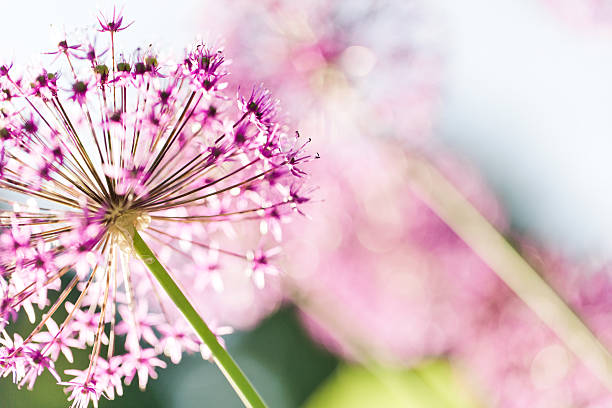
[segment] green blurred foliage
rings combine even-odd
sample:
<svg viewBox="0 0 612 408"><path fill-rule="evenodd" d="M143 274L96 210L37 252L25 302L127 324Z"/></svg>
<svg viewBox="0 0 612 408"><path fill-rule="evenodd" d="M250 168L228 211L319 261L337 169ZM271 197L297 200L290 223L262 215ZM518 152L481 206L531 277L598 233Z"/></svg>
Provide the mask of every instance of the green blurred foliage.
<svg viewBox="0 0 612 408"><path fill-rule="evenodd" d="M303 408L369 408L374 407L397 408L480 408L481 406L462 383L450 366L444 361L433 361L410 370L379 367L367 367L356 365L341 365L334 374L312 396Z"/></svg>

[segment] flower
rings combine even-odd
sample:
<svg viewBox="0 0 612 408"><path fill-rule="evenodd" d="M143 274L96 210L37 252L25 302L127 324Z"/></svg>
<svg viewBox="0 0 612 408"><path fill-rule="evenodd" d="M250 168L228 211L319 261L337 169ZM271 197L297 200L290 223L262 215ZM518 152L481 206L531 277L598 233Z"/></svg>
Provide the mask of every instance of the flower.
<svg viewBox="0 0 612 408"><path fill-rule="evenodd" d="M100 25L99 32L109 32L113 33L125 30L134 23L132 22L126 25L123 25L123 21L122 10L117 15L115 7L113 9L113 13L110 19L103 15L97 18Z"/></svg>
<svg viewBox="0 0 612 408"><path fill-rule="evenodd" d="M291 285L297 292L297 301L304 323L314 338L333 351L351 360L372 359L409 366L431 356L444 355L455 349L465 336L462 323L476 311L483 310L477 318L484 320L483 298L504 285L494 273L415 193L406 182L408 157L392 143L360 141L334 155L331 151L323 153L324 157L333 157L312 169L325 195L326 209L315 207L308 213L319 222L301 223L298 234L288 232L284 243L292 249L300 248L285 267L290 272L286 276L295 280ZM502 230L506 228L505 216L499 204L474 171L452 157L438 152L435 159L444 172L489 219Z"/></svg>
<svg viewBox="0 0 612 408"><path fill-rule="evenodd" d="M332 315L332 327L313 329L317 315L304 319L319 340L344 356L356 358L360 350L349 350L345 341L333 342L329 339L342 330L334 322L349 322L346 337L359 339L377 357L411 363L424 356L448 350L457 334L455 328L440 327L437 321L451 302L436 304L439 298L427 297L437 289L440 294L451 288L442 287L444 272L453 269L453 262L468 262L484 283L491 272L410 190L402 173L405 157L396 153L405 142L429 138L437 89L438 61L411 31L428 31L422 7L415 1L384 1L267 0L258 2L234 0L213 17L202 16L207 26L217 24L228 39L228 49L235 49L243 58L232 63L233 73L252 82L263 81L282 97L285 106L299 118L300 128L325 129L325 146L320 148L325 161L315 169L325 205L308 212L317 222L306 221L292 232L281 235L285 244L292 247L292 258L285 267L294 299L308 312L309 308L300 301L317 303L326 315ZM474 200L489 211L492 218L503 224L496 202L480 183L475 183ZM271 99L260 102L264 92L257 90L241 102L252 115L265 117ZM284 215L271 208L270 217L259 227L279 238ZM445 250L437 249L436 256L429 256L427 245L436 246L435 238L444 238ZM308 200L297 187L289 190L294 202ZM458 170L458 185L471 183L472 179ZM267 175L271 182L283 173L279 171ZM238 131L237 139L248 138L248 132ZM402 36L380 34L403 32ZM424 289L411 291L410 285ZM255 270L266 265L260 262ZM394 136L395 141L383 143ZM402 314L397 310L411 310Z"/></svg>
<svg viewBox="0 0 612 408"><path fill-rule="evenodd" d="M323 126L331 139L345 131L345 121L359 121L370 127L362 133L389 135L398 135L398 139L415 143L422 143L430 138L432 131L432 117L438 101L442 49L437 39L438 26L426 2L411 0L398 1L390 0L338 0L331 2L324 0L266 0L262 1L230 0L215 13L201 13L202 25L213 29L227 39L227 49L242 57L232 63L232 74L249 84L264 81L298 122L300 130L312 125L319 129ZM211 0L200 2L203 11L216 4Z"/></svg>
<svg viewBox="0 0 612 408"><path fill-rule="evenodd" d="M332 160L327 160L313 170L322 189L327 192L325 209L314 208L309 214L319 222L300 225L299 234L287 234L285 245L300 248L287 266L295 299L306 327L313 337L329 349L345 358L365 362L374 360L409 367L427 358L444 357L461 367L488 406L500 408L607 407L612 403L612 394L590 370L484 262L461 238L418 197L405 182L407 157L395 145L369 142L353 144ZM525 238L512 236L520 252L571 307L608 349L612 344L612 277L610 264L595 268L587 264L573 264L562 256L528 242ZM455 160L438 152L434 161L439 169L501 233L508 231L501 207L477 176Z"/></svg>
<svg viewBox="0 0 612 408"><path fill-rule="evenodd" d="M409 366L429 357L447 358L469 368L474 382L495 407L610 406L609 394L586 369L473 251L410 189L406 164L410 159L399 146L407 142L429 153L437 167L501 233L508 231L503 211L494 195L473 171L427 144L437 97L440 61L435 55L435 47L422 47L423 21L429 18L420 12L419 2L310 0L295 2L282 0L256 2L234 0L207 22L227 28L228 48L243 56L232 68L257 83L263 79L293 112L300 112L300 129L328 129L321 155L327 159L314 170L326 205L308 212L317 222L307 222L282 237L294 256L286 266L290 298L297 303L306 327L317 341L344 357L368 362L374 359ZM608 276L568 280L563 264L541 268L549 280L564 283L555 285L607 345L611 344ZM573 3L593 16L609 19L609 13L591 13L605 8L602 1L545 0L556 3ZM279 218L270 218L261 228L268 231ZM406 20L417 35L407 34ZM404 36L384 35L400 31Z"/></svg>
<svg viewBox="0 0 612 408"><path fill-rule="evenodd" d="M101 32L110 32L110 44L85 43L78 45L61 41L53 65L61 58L70 69L39 68L33 78L15 73L11 64L0 67L0 87L12 96L0 104L1 166L0 188L18 196L0 215L0 376L11 376L16 384L32 386L43 371L50 371L65 388L75 408L96 404L102 394L111 399L136 377L142 389L166 364L163 354L178 364L183 352L210 354L136 254L132 242L136 231L143 236L161 262L165 264L218 336L232 331L226 325L247 327L272 310L281 299L274 257L280 250L280 220L286 221L307 202L301 165L311 159L295 135L279 120L277 103L262 85L245 94L225 91L227 70L222 49L196 43L177 63L163 59L151 49L136 51L130 61L116 57L116 33L127 28L120 13L113 12L112 19L100 18ZM72 350L91 346L88 367L65 370L72 379L64 382L55 371L55 361L62 356L72 363ZM37 324L30 333L15 333L21 311ZM269 225L275 232L269 235L262 225ZM58 317L64 308L67 317Z"/></svg>
<svg viewBox="0 0 612 408"><path fill-rule="evenodd" d="M474 383L488 396L491 406L502 408L511 408L527 406L542 408L566 406L579 407L599 407L610 406L612 399L610 392L594 375L529 308L505 287L501 286L489 294L489 300L496 299L496 308L491 308L486 325L473 321L465 325L465 340L454 350L453 359L467 369ZM611 298L612 284L610 264L597 265L573 262L564 256L522 237L514 237L523 255L593 331L605 347L612 346L612 331L609 322L612 317ZM487 307L485 302L480 307Z"/></svg>
<svg viewBox="0 0 612 408"><path fill-rule="evenodd" d="M56 55L56 59L63 55L78 56L76 50L80 49L81 45L79 44L75 44L69 45L65 39L58 42L56 51L48 52L44 54L51 55Z"/></svg>

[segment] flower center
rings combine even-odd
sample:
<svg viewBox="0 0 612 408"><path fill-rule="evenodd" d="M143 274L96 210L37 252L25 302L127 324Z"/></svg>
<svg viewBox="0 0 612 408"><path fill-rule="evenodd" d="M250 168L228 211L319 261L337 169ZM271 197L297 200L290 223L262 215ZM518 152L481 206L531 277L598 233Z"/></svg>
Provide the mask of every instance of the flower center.
<svg viewBox="0 0 612 408"><path fill-rule="evenodd" d="M133 251L133 237L136 230L142 231L147 228L151 221L151 219L149 215L141 211L129 208L113 207L106 212L105 219L108 233L112 244L116 245L122 250L128 252Z"/></svg>

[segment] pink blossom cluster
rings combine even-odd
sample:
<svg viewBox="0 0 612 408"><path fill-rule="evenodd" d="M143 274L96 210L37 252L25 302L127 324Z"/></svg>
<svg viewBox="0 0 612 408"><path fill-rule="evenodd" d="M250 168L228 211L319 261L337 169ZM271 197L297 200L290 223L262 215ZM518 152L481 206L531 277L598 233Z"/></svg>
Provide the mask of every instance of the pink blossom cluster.
<svg viewBox="0 0 612 408"><path fill-rule="evenodd" d="M229 92L227 63L222 49L198 42L176 62L163 58L151 47L124 54L116 41L130 24L114 11L112 17L101 16L99 30L105 37L95 42L66 39L59 42L49 65L19 72L10 64L0 65L0 186L7 196L0 220L0 376L9 377L20 386L32 387L39 375L48 370L66 389L75 407L97 402L101 395L112 398L137 377L141 389L166 364L164 355L177 364L183 352L200 352L208 359L209 353L135 253L131 242L135 231L141 234L218 336L228 332L227 324L246 328L274 308L280 297L278 269L274 264L282 237L282 225L309 200L300 166L312 158L303 152L304 142L279 119L278 102L262 85L239 93ZM89 366L67 370L68 381L54 369L58 357L73 361L73 350L89 348ZM20 324L27 316L34 328L19 334Z"/></svg>
<svg viewBox="0 0 612 408"><path fill-rule="evenodd" d="M440 61L428 42L426 18L417 2L369 1L274 1L252 2L233 0L226 9L203 22L223 31L228 47L245 57L233 63L233 71L243 80L264 81L282 96L286 106L299 120L299 128L325 134L326 144L319 148L325 163L313 170L322 181L319 195L325 204L308 212L313 222L305 222L287 241L293 255L286 264L288 290L307 302L311 299L334 316L334 322L350 322L352 332L379 353L411 359L442 352L449 347L452 334L433 320L450 306L431 296L426 287L436 282L437 266L465 256L477 264L478 258L455 237L457 258L448 253L444 261L433 256L424 256L423 262L432 262L428 269L432 274L405 274L404 262L410 262L410 255L420 250L417 238L405 243L413 228L421 229L433 242L439 238L425 226L410 225L409 220L422 221L432 214L408 189L404 179L405 159L392 145L375 140L384 139L421 144L430 137L433 111L436 104ZM494 200L486 197L484 204L498 223L505 224ZM406 323L398 326L383 317L392 314ZM408 317L393 311L405 308L419 310ZM437 226L444 234L453 235L440 221Z"/></svg>
<svg viewBox="0 0 612 408"><path fill-rule="evenodd" d="M459 364L465 367L476 385L486 396L491 406L509 408L528 406L540 408L567 407L605 407L612 404L612 394L561 341L520 299L512 294L508 288L501 287L488 296L504 299L483 325L470 323L465 325L465 339L457 349L453 356ZM606 347L612 346L612 331L609 324L612 314L611 299L612 281L609 265L596 266L572 262L563 256L546 250L524 239L519 239L521 252L550 285L565 299L572 308L594 332Z"/></svg>
<svg viewBox="0 0 612 408"><path fill-rule="evenodd" d="M462 318L468 310L479 311L473 318L486 322L492 310L473 306L485 304L490 293L497 293L503 284L475 253L413 192L406 181L409 157L390 143L363 141L344 151L343 159L325 163L312 171L333 174L334 178L319 178L322 190L326 191L326 210L312 209L312 217L319 221L300 226L300 234L293 237L286 245L303 248L288 267L304 297L305 322L315 337L346 357L382 360L389 363L413 364L428 356L439 356L452 352L465 336ZM484 186L475 172L448 155L438 155L435 161L483 214L502 231L506 228L505 216L494 196Z"/></svg>
<svg viewBox="0 0 612 408"><path fill-rule="evenodd" d="M360 133L400 136L402 140L419 145L428 142L432 131L432 115L437 104L440 73L442 65L433 20L419 1L369 0L306 0L297 2L289 0L266 0L258 2L243 0L231 0L218 13L202 15L203 25L223 34L228 50L241 55L240 60L233 61L232 71L241 81L252 82L263 81L281 97L285 108L297 122L300 129L325 133L328 139L336 139L346 126L361 126Z"/></svg>
<svg viewBox="0 0 612 408"><path fill-rule="evenodd" d="M496 275L408 186L410 155L399 145L430 146L442 63L431 43L423 44L421 35L429 29L417 1L272 1L254 2L234 0L224 13L213 15L228 40L227 46L245 57L233 65L241 79L266 80L300 119L300 128L321 130L327 139L320 151L324 160L314 170L324 205L307 211L313 222L303 222L286 241L293 255L288 261L285 285L289 294L301 309L305 326L318 341L343 357L365 361L372 359L408 366L428 357L448 357L465 368L492 407L610 406L608 392ZM591 326L609 346L608 288L610 280L604 272L589 277L583 267L567 274L567 261L539 267ZM503 210L480 176L452 155L423 146L427 156L469 201L502 233L510 233ZM571 3L586 13L574 15L598 19L606 1L546 0L552 4Z"/></svg>
<svg viewBox="0 0 612 408"><path fill-rule="evenodd" d="M473 388L488 406L504 408L531 407L604 407L612 404L612 395L564 344L502 281L415 193L407 182L410 156L392 144L359 140L331 162L324 161L313 171L325 195L326 208L312 208L309 213L316 222L300 224L300 234L292 235L287 243L294 255L287 267L291 280L288 285L298 293L295 299L302 312L303 322L314 338L331 350L347 359L367 362L373 360L394 365L411 366L427 358L448 358L462 368ZM612 318L612 280L609 268L574 264L561 256L549 253L521 238L519 249L529 262L571 306L607 347L612 346L612 331L609 323ZM477 173L451 156L438 152L429 158L445 176L500 232L510 234L502 207Z"/></svg>

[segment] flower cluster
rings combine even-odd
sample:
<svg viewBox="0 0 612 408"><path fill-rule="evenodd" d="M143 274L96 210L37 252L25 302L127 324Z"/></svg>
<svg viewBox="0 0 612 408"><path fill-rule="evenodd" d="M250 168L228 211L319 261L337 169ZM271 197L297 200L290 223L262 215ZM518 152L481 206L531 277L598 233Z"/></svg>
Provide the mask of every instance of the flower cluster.
<svg viewBox="0 0 612 408"><path fill-rule="evenodd" d="M291 265L287 265L296 280L296 286L306 296L302 300L303 319L313 336L334 351L349 359L375 359L394 364L412 365L429 356L446 355L465 339L464 319L479 310L479 320L486 320L489 309L483 300L489 293L496 293L503 284L479 257L414 193L406 182L407 157L392 144L370 142L354 143L352 149L344 152L344 157L325 163L312 170L334 174L340 188L332 189L330 180L317 176L322 188L330 192L326 197L326 211L310 211L321 223L305 223L287 244L307 249L296 254ZM498 202L473 171L450 156L438 154L437 163L474 204L501 230L506 228L505 216ZM300 254L308 254L310 261L307 268ZM367 163L360 162L358 157L368 157Z"/></svg>
<svg viewBox="0 0 612 408"><path fill-rule="evenodd" d="M389 0L339 0L332 2L321 0L305 0L298 2L287 0L267 0L256 2L245 0L231 0L217 14L202 13L202 23L222 33L227 42L227 49L242 56L232 64L232 71L243 81L251 82L264 81L276 94L281 96L285 107L299 123L300 129L320 128L326 124L325 134L332 138L346 130L344 121L357 122L365 128L359 133L374 133L386 135L398 135L401 139L420 144L430 139L432 128L432 113L437 105L441 63L440 58L440 46L435 40L433 19L426 12L425 3L413 0L399 1Z"/></svg>
<svg viewBox="0 0 612 408"><path fill-rule="evenodd" d="M300 248L289 265L303 322L313 337L332 351L350 360L377 361L410 367L428 358L447 358L463 369L469 382L489 406L501 408L605 407L612 403L612 395L600 381L466 243L412 191L405 179L409 157L390 143L354 143L333 161L326 161L312 171L326 193L326 211L310 211L321 222L301 224L299 235L291 236L286 245ZM612 284L610 265L575 264L520 237L514 237L518 250L593 331L606 347L612 346L612 306L611 302ZM503 209L476 173L452 157L437 152L431 161L500 232L509 234ZM334 181L325 178L322 173L334 174Z"/></svg>
<svg viewBox="0 0 612 408"><path fill-rule="evenodd" d="M329 331L340 333L344 322L351 322L346 335L364 340L363 345L378 357L412 362L423 356L447 350L453 334L438 325L437 318L443 310L434 310L440 298L428 297L427 288L440 282L436 277L452 268L453 262L468 261L488 277L489 269L422 204L417 201L405 182L404 157L398 153L398 139L420 143L431 136L431 114L437 98L439 62L434 47L426 48L424 37L416 32L430 29L417 1L352 1L348 0L260 1L233 0L205 23L224 31L228 47L243 56L231 66L241 79L263 80L282 96L285 108L298 114L300 129L325 129L326 144L319 148L326 162L313 168L325 201L325 208L314 208L309 213L317 222L305 222L288 235L285 244L293 249L291 263L285 266L297 298L317 304L331 320ZM497 202L475 182L474 199L492 212L492 217L503 225L503 217L497 213ZM447 237L446 255L441 248L434 257L420 247L433 239L429 226ZM423 263L431 263L427 269L405 267L410 255L422 255ZM335 344L334 350L351 356L346 344ZM411 235L413 226L424 235L423 242ZM311 330L320 338L325 337L327 346L332 344L322 330ZM412 310L411 314L399 314L396 310ZM391 144L380 142L397 137ZM401 32L407 35L380 35ZM466 175L460 182L471 182Z"/></svg>
<svg viewBox="0 0 612 408"><path fill-rule="evenodd" d="M292 112L300 112L300 129L326 129L326 144L321 149L326 161L313 170L325 196L325 209L313 209L309 214L319 222L301 225L285 244L293 247L288 285L310 333L328 348L348 359L379 360L408 366L428 357L451 358L472 370L475 384L490 398L491 407L542 407L610 405L600 384L477 255L409 187L406 162L411 159L397 144L419 145L436 166L501 233L508 232L504 211L480 177L451 155L441 153L430 139L442 63L431 43L429 19L418 1L281 0L263 1L234 0L213 17L228 39L228 46L244 57L232 66L242 77L267 80ZM610 279L602 275L577 279L565 273L566 263L541 267L551 281L566 280L565 285L555 285L604 340L610 341L607 295ZM543 0L583 25L609 21L609 2L593 0Z"/></svg>
<svg viewBox="0 0 612 408"><path fill-rule="evenodd" d="M487 395L491 406L503 408L512 408L526 406L542 408L562 407L603 407L612 405L612 396L609 391L590 371L536 315L506 287L501 286L489 294L489 299L502 299L491 312L486 325L467 322L465 329L466 340L456 349L453 357L469 370L475 385ZM517 238L518 246L524 256L594 332L606 347L612 346L612 331L609 323L612 316L611 300L612 282L609 263L597 266L572 262L563 256L546 249L523 238Z"/></svg>
<svg viewBox="0 0 612 408"><path fill-rule="evenodd" d="M136 376L142 388L165 364L162 354L179 363L183 352L200 352L208 358L208 351L135 254L132 242L135 230L143 236L161 262L165 264L218 336L227 332L226 324L248 326L272 309L280 298L274 257L278 254L283 223L309 198L304 194L302 164L311 157L303 153L304 142L278 119L277 102L262 85L242 95L227 91L227 66L221 49L198 43L177 62L162 59L153 49L138 50L128 56L115 52L118 33L128 27L120 13L101 19L99 29L109 41L106 45L68 40L59 42L52 65L17 74L10 63L0 66L0 187L7 193L0 221L0 375L31 388L40 374L48 370L66 389L75 406L86 406L104 395L109 398L122 394L122 383L130 384ZM65 371L72 378L62 381L54 366L60 355L72 362L72 350L90 347L89 367ZM17 333L25 316L35 325L25 333Z"/></svg>

